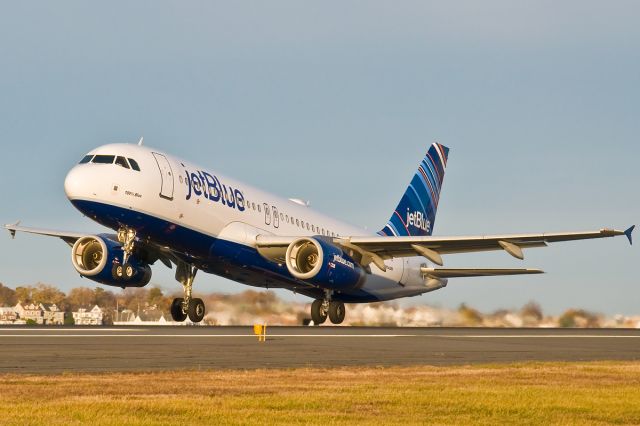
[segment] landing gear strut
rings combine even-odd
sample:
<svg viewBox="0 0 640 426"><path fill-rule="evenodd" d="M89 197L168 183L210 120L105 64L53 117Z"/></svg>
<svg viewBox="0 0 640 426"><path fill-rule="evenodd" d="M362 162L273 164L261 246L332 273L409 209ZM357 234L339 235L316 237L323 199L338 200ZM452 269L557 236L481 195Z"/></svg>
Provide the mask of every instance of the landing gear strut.
<svg viewBox="0 0 640 426"><path fill-rule="evenodd" d="M174 299L171 306L171 311L172 319L177 322L183 322L188 316L191 321L195 323L202 321L205 313L205 305L201 298L192 298L192 286L197 272L197 268L185 262L179 262L177 266L176 275L176 280L183 284L184 297Z"/></svg>
<svg viewBox="0 0 640 426"><path fill-rule="evenodd" d="M326 292L324 299L316 299L311 306L311 316L314 324L319 325L324 323L328 317L332 324L339 324L343 322L346 314L344 303L331 300L331 292Z"/></svg>

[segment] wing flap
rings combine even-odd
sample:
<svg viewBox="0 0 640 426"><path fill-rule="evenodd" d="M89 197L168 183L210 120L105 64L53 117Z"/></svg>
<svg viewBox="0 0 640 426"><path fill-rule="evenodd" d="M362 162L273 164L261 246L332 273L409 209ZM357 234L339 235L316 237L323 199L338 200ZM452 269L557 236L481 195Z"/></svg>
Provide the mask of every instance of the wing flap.
<svg viewBox="0 0 640 426"><path fill-rule="evenodd" d="M495 269L463 268L432 268L422 267L421 272L425 275L431 278L444 278L467 277L494 276L515 275L538 274L544 273L544 271L537 269Z"/></svg>

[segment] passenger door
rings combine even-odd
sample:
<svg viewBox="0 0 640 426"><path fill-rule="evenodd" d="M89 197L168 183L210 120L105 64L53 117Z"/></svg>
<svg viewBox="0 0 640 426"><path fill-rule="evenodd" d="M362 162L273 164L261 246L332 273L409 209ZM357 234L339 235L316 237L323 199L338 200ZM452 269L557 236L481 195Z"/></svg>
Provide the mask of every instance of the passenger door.
<svg viewBox="0 0 640 426"><path fill-rule="evenodd" d="M157 164L160 172L161 180L161 186L159 196L168 200L173 200L174 190L174 179L172 169L169 162L166 157L162 154L156 153L152 153Z"/></svg>

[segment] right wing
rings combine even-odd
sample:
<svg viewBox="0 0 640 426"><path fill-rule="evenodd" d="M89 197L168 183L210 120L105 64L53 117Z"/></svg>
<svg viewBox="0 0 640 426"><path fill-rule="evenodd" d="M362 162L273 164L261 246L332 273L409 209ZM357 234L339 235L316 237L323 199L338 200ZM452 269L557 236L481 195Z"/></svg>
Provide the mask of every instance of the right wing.
<svg viewBox="0 0 640 426"><path fill-rule="evenodd" d="M421 237L354 237L346 238L346 242L354 245L366 251L373 252L383 257L399 257L414 256L420 254L420 248L425 248L440 254L450 254L497 250L504 250L513 256L522 259L522 248L543 247L549 243L612 237L622 235L626 235L631 243L631 233L634 226L624 231L609 229L602 229L598 231L530 234L513 234L480 236L438 237L429 236Z"/></svg>
<svg viewBox="0 0 640 426"><path fill-rule="evenodd" d="M611 229L602 229L598 231L551 233L490 235L482 236L366 236L339 237L331 238L332 243L340 246L348 252L352 252L358 262L363 265L373 263L382 270L387 270L383 260L399 257L423 256L438 265L444 265L441 255L484 251L503 250L516 258L523 259L524 255L522 249L536 247L543 247L550 243L611 237L624 235L632 242L631 234L635 226L631 227L624 231ZM260 249L270 249L276 252L284 250L291 242L300 237L265 235L258 235L256 239L256 246Z"/></svg>

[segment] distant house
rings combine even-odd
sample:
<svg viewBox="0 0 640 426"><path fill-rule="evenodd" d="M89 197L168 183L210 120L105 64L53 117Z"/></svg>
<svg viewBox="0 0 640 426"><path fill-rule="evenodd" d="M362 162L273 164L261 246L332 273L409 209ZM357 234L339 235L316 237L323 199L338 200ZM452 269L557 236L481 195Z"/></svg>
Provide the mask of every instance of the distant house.
<svg viewBox="0 0 640 426"><path fill-rule="evenodd" d="M14 308L15 312L17 313L18 317L25 321L31 320L40 325L44 324L44 310L42 305L38 303L24 303L18 302Z"/></svg>
<svg viewBox="0 0 640 426"><path fill-rule="evenodd" d="M86 308L80 308L76 311L71 313L73 317L75 325L102 325L103 319L103 311L99 306L95 305L90 311Z"/></svg>
<svg viewBox="0 0 640 426"><path fill-rule="evenodd" d="M64 311L61 311L56 304L40 304L43 310L43 323L45 324L64 325Z"/></svg>
<svg viewBox="0 0 640 426"><path fill-rule="evenodd" d="M13 324L18 318L18 316L16 312L14 307L0 307L0 324Z"/></svg>

